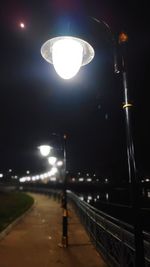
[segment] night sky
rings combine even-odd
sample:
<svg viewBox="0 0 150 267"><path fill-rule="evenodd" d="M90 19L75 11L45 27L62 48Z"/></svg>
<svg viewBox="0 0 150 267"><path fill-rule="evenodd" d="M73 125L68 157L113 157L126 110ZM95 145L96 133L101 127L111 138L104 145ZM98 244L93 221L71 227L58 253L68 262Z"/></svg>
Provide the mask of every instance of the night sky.
<svg viewBox="0 0 150 267"><path fill-rule="evenodd" d="M43 43L55 33L54 21L62 25L66 18L78 17L82 18L90 16L106 21L110 26L116 38L121 31L127 32L129 37L127 48L128 83L133 105L133 133L138 176L141 177L150 175L150 139L149 84L149 57L150 37L148 23L148 7L145 1L81 1L70 0L20 1L15 0L1 2L0 21L0 31L1 35L0 50L0 121L1 125L0 136L0 172L4 172L11 168L16 174L23 175L29 169L33 174L47 169L47 164L40 156L37 148L40 144L49 142L61 147L59 138L54 137L53 132L60 135L67 134L67 169L73 172L90 172L114 179L127 179L127 168L126 143L124 113L122 109L123 97L123 92L121 76L115 76L113 72L113 65L111 45L108 34L104 29L95 23L94 27L95 39L95 58L90 64L82 68L76 77L68 81L63 80L55 73L53 66L44 61L40 53L40 49ZM25 23L25 28L18 27L20 22Z"/></svg>

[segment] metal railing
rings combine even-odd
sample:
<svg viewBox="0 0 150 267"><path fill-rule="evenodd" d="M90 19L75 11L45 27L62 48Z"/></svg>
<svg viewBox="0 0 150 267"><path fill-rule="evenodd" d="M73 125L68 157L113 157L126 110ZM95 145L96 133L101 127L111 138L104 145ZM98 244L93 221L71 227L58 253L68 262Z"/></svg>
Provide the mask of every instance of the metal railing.
<svg viewBox="0 0 150 267"><path fill-rule="evenodd" d="M105 213L100 211L89 204L82 200L75 194L67 189L67 194L68 200L74 207L89 235L98 252L103 255L103 256L111 267L135 267L135 252L134 239L133 228L132 226L117 219ZM43 188L37 187L22 187L22 190L33 191L35 192L47 194L57 199L60 198L60 190L58 191L54 189ZM143 232L144 240L145 264L146 267L150 267L150 234L146 232Z"/></svg>
<svg viewBox="0 0 150 267"><path fill-rule="evenodd" d="M68 198L73 204L76 209L76 211L80 217L82 222L90 236L90 237L97 249L104 257L106 259L110 266L115 267L134 267L135 248L134 243L134 239L133 228L132 226L114 218L98 210L87 203L79 199L79 197L70 191L68 191ZM150 234L143 232L144 238L145 262L146 267L150 267Z"/></svg>

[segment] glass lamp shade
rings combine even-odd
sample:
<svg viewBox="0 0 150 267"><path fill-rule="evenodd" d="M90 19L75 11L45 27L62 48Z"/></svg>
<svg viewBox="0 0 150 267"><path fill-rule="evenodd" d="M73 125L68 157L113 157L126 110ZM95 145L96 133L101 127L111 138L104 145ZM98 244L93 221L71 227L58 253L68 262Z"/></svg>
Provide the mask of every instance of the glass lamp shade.
<svg viewBox="0 0 150 267"><path fill-rule="evenodd" d="M39 148L41 155L46 157L47 156L49 155L50 151L50 150L53 148L48 145L42 145L40 146L39 147Z"/></svg>
<svg viewBox="0 0 150 267"><path fill-rule="evenodd" d="M57 158L55 157L48 157L48 160L49 164L53 166L53 164L54 166L57 160Z"/></svg>
<svg viewBox="0 0 150 267"><path fill-rule="evenodd" d="M94 56L94 50L90 44L85 41L81 39L69 36L63 36L59 37L56 37L45 42L41 48L41 53L44 59L50 63L53 64L56 71L59 74L61 78L65 79L69 79L75 76L78 72L81 66L88 64L93 58Z"/></svg>

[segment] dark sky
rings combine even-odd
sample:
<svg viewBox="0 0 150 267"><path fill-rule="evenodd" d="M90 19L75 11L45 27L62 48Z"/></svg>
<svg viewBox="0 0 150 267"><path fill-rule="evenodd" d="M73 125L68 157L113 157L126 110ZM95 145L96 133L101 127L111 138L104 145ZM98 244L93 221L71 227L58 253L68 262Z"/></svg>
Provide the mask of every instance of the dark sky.
<svg viewBox="0 0 150 267"><path fill-rule="evenodd" d="M0 137L0 171L2 172L12 168L15 173L22 174L29 169L33 173L40 172L46 165L39 155L37 146L44 142L54 143L58 145L59 141L52 136L53 132L60 134L67 133L67 168L72 171L96 172L102 175L117 178L125 178L127 169L125 127L124 114L122 110L123 92L121 76L117 77L113 75L112 51L108 33L105 34L104 29L98 25L94 25L95 39L95 58L90 64L82 68L78 75L70 81L65 81L58 77L53 68L41 57L40 50L42 43L53 35L55 30L54 22L64 23L64 18L92 16L105 21L109 24L116 38L121 31L126 31L129 37L127 49L128 82L133 106L133 133L137 166L139 176L150 175L150 139L149 84L149 51L150 43L148 21L148 7L145 1L76 1L72 0L22 1L14 0L1 2L0 27L1 38L0 47L0 120L1 124ZM18 27L22 20L25 24L25 30Z"/></svg>

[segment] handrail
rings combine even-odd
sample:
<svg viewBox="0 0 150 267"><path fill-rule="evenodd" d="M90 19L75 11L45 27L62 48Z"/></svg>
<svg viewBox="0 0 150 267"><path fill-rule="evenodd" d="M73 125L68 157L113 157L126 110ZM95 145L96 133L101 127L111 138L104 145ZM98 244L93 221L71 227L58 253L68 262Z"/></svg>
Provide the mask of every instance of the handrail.
<svg viewBox="0 0 150 267"><path fill-rule="evenodd" d="M68 195L68 199L72 201L76 208L78 213L88 232L90 236L94 242L98 251L100 251L110 264L112 266L135 267L135 247L134 240L133 227L132 226L105 213L100 211L84 201L80 199L77 195L70 191L67 191ZM143 231L144 239L145 261L146 267L150 266L150 234Z"/></svg>
<svg viewBox="0 0 150 267"><path fill-rule="evenodd" d="M117 219L93 207L89 204L82 200L74 193L68 190L67 191L68 201L73 204L78 214L88 233L96 248L104 257L108 263L112 267L135 267L135 254L134 235L132 232L132 226ZM144 232L144 242L145 262L145 266L148 267L150 266L150 233ZM53 189L42 188L24 187L24 189L42 193L50 194L60 196L60 191Z"/></svg>

